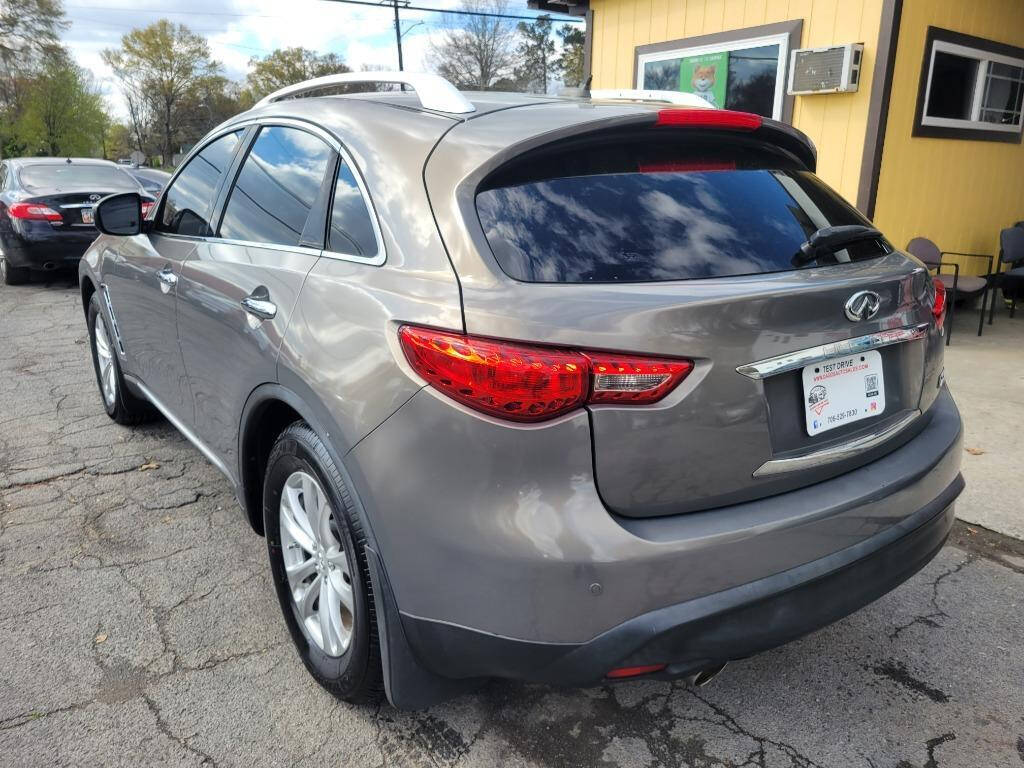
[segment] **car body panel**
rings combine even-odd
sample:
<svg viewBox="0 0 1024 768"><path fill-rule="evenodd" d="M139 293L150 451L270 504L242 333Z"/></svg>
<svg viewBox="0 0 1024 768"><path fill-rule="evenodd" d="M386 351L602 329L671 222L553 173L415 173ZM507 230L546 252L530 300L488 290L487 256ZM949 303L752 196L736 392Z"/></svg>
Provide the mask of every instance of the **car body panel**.
<svg viewBox="0 0 1024 768"><path fill-rule="evenodd" d="M315 252L228 244L211 239L197 243L192 257L183 266L177 288L177 330L185 371L189 381L193 400L193 423L195 431L229 467L237 464L236 448L240 417L249 394L260 384L277 381L277 356L298 295L307 274L320 256ZM262 294L276 307L276 315L270 319L261 319L247 312L240 303L247 297Z"/></svg>
<svg viewBox="0 0 1024 768"><path fill-rule="evenodd" d="M128 373L140 378L152 392L186 424L193 424L193 400L178 341L176 289L161 281L159 274L163 269L179 279L185 262L195 255L197 243L150 233L127 238L103 237L98 268L102 283L113 307L125 351L122 368Z"/></svg>

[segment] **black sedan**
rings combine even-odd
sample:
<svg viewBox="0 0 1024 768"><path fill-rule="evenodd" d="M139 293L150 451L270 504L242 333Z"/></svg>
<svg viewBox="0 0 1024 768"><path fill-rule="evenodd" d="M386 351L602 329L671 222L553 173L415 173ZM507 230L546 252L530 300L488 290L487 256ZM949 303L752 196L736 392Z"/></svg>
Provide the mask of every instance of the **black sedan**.
<svg viewBox="0 0 1024 768"><path fill-rule="evenodd" d="M134 191L143 196L144 213L152 206L155 196L145 191L135 179L112 162L94 159L62 158L14 158L0 162L0 272L6 285L25 283L33 270L45 271L76 268L80 257L98 234L93 222L93 206L100 199L114 192Z"/></svg>

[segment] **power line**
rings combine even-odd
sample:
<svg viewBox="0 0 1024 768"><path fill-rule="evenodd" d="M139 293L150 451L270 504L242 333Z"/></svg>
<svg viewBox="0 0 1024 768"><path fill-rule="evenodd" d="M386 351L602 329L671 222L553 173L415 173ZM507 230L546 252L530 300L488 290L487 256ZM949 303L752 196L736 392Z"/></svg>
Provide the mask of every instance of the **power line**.
<svg viewBox="0 0 1024 768"><path fill-rule="evenodd" d="M447 14L524 20L538 22L539 16L514 15L489 12L434 8L401 4L402 9L409 10ZM396 0L387 0L383 3L369 0L322 0L326 2L330 2L390 9ZM584 19L580 18L550 17L551 21L557 23L584 23Z"/></svg>

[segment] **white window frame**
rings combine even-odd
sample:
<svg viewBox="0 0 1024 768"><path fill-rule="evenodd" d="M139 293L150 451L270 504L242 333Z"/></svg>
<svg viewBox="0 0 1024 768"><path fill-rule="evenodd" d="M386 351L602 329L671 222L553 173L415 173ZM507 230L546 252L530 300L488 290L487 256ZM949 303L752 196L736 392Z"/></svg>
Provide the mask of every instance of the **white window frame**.
<svg viewBox="0 0 1024 768"><path fill-rule="evenodd" d="M738 51L770 45L779 45L779 59L776 76L776 86L771 119L782 120L784 99L786 94L786 70L789 59L789 33L774 35L743 39L694 47L686 47L653 53L642 54L638 58L637 65L636 88L644 89L644 72L646 63L707 54Z"/></svg>
<svg viewBox="0 0 1024 768"><path fill-rule="evenodd" d="M929 58L927 84L921 111L920 125L984 131L996 131L1008 133L1021 133L1024 126L1024 109L1019 116L1017 124L1008 124L985 122L980 119L988 78L1009 79L1001 76L989 74L989 63L998 63L1016 67L1024 68L1024 60L942 40L933 40ZM927 112L931 92L936 52L942 52L979 61L978 74L975 82L971 110L971 119L944 118L929 116Z"/></svg>

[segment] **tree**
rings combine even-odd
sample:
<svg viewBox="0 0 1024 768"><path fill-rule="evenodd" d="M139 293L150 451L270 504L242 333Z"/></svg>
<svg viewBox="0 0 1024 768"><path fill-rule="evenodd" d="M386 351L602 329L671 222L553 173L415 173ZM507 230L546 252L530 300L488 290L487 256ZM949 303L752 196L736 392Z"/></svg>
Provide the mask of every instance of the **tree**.
<svg viewBox="0 0 1024 768"><path fill-rule="evenodd" d="M22 113L26 93L43 62L49 56L59 55L62 51L59 41L60 32L68 26L60 0L23 0L19 2L0 2L0 155L23 153L24 147L18 145L14 135L15 127Z"/></svg>
<svg viewBox="0 0 1024 768"><path fill-rule="evenodd" d="M28 154L40 153L51 156L93 155L102 147L104 133L108 120L101 95L95 86L91 73L75 65L66 56L51 56L25 95L23 112L17 121L16 134Z"/></svg>
<svg viewBox="0 0 1024 768"><path fill-rule="evenodd" d="M519 64L516 69L516 78L524 90L540 93L547 93L549 82L556 69L556 46L552 34L552 21L549 15L544 14L537 17L536 21L531 23L519 21L517 28L520 38L516 53Z"/></svg>
<svg viewBox="0 0 1024 768"><path fill-rule="evenodd" d="M558 34L561 44L561 51L556 62L557 70L565 85L569 87L578 87L583 84L584 74L584 61L585 31L578 26L567 24L558 29Z"/></svg>
<svg viewBox="0 0 1024 768"><path fill-rule="evenodd" d="M121 83L139 149L145 152L145 135L151 123L155 128L160 140L159 145L166 164L173 157L179 134L189 118L182 106L196 101L197 92L208 79L220 75L220 65L211 59L207 41L184 26L162 19L147 27L133 30L122 37L122 48L103 50L102 59L111 67Z"/></svg>
<svg viewBox="0 0 1024 768"><path fill-rule="evenodd" d="M250 71L247 77L247 90L253 101L257 101L268 94L285 86L325 75L352 71L336 53L317 54L313 51L300 47L282 49L277 49L262 59L258 57L250 59Z"/></svg>
<svg viewBox="0 0 1024 768"><path fill-rule="evenodd" d="M513 76L516 62L517 30L508 20L489 16L460 16L447 19L449 26L439 42L431 44L427 62L441 75L449 80L459 88L485 90L494 88L498 81ZM494 13L505 13L507 6L505 0L464 0L461 10Z"/></svg>

